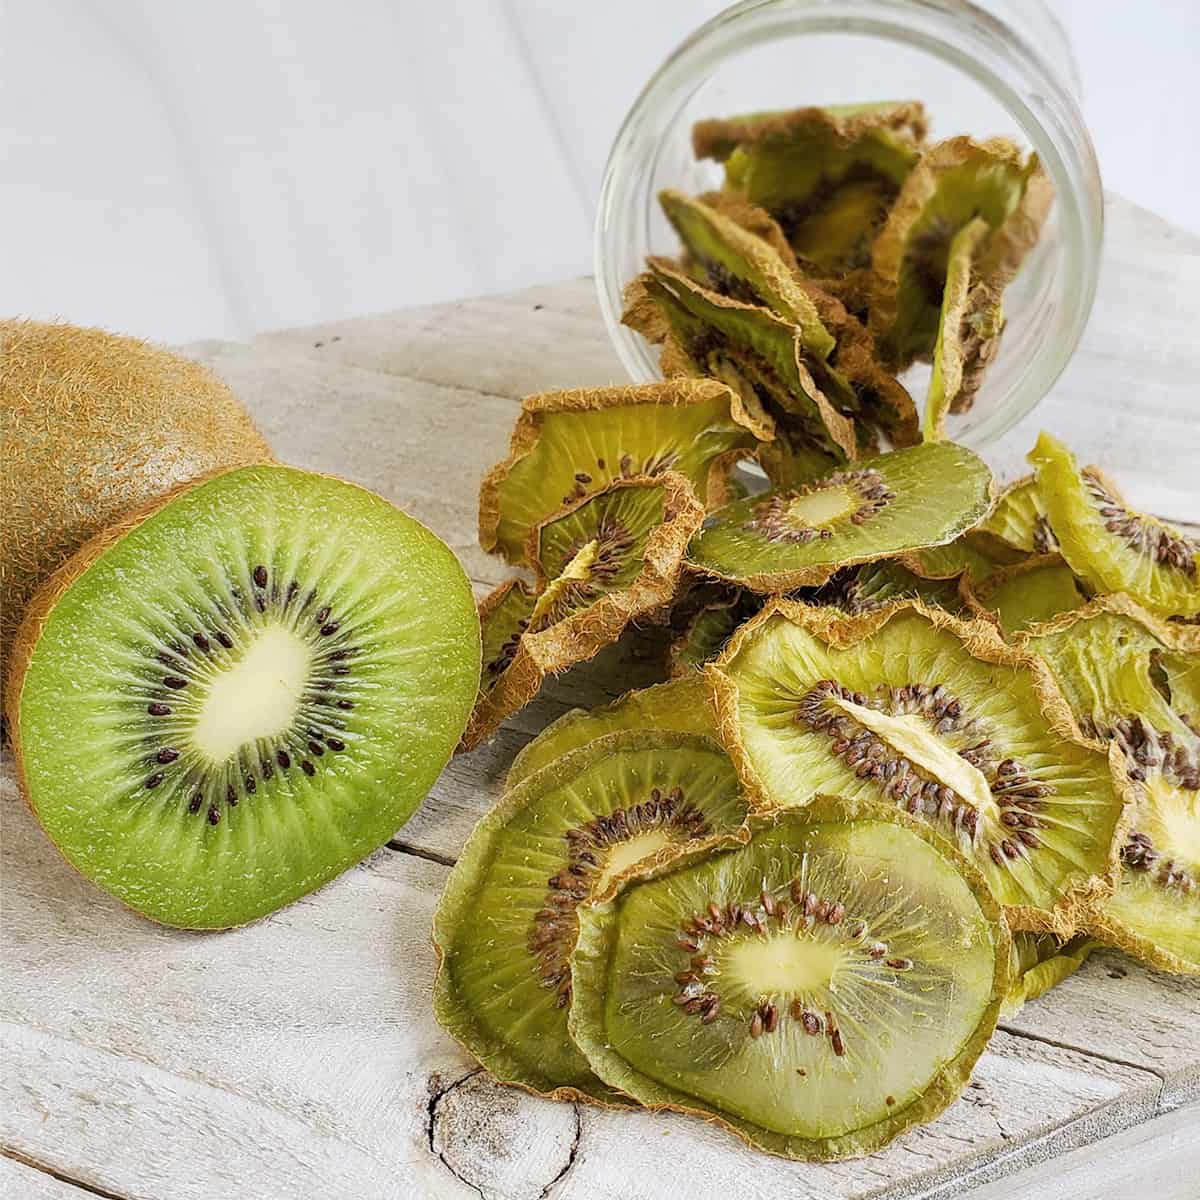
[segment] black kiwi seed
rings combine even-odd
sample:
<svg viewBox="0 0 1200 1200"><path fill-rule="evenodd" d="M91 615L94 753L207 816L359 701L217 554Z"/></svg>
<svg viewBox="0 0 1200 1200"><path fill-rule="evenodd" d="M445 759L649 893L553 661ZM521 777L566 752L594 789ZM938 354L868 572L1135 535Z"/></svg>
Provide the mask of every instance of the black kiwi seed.
<svg viewBox="0 0 1200 1200"><path fill-rule="evenodd" d="M252 774L246 774L244 782L246 790L249 794L254 794L257 789L257 782L255 776Z"/></svg>
<svg viewBox="0 0 1200 1200"><path fill-rule="evenodd" d="M320 632L322 636L330 636L338 631L340 627L340 623L336 621L330 621L321 626Z"/></svg>
<svg viewBox="0 0 1200 1200"><path fill-rule="evenodd" d="M233 646L233 642L231 637L223 631L217 631L215 635L222 646L227 649L231 649Z"/></svg>
<svg viewBox="0 0 1200 1200"><path fill-rule="evenodd" d="M167 747L158 751L154 760L160 764L168 764L176 760L179 756L179 751L171 747Z"/></svg>
<svg viewBox="0 0 1200 1200"><path fill-rule="evenodd" d="M148 777L145 781L145 788L152 789L158 786L163 780L165 774L158 772Z"/></svg>
<svg viewBox="0 0 1200 1200"><path fill-rule="evenodd" d="M197 632L192 635L192 639L196 646L202 651L207 652L211 649L211 644L207 637L201 632Z"/></svg>
<svg viewBox="0 0 1200 1200"><path fill-rule="evenodd" d="M172 710L166 705L159 702L152 702L147 707L147 712L153 716L163 716L170 715Z"/></svg>
<svg viewBox="0 0 1200 1200"><path fill-rule="evenodd" d="M290 756L286 750L281 749L277 751L276 759L281 769L286 770L291 767L291 760Z"/></svg>
<svg viewBox="0 0 1200 1200"><path fill-rule="evenodd" d="M334 737L330 737L326 739L327 746L333 751L338 752L345 749L345 743L339 739Z"/></svg>
<svg viewBox="0 0 1200 1200"><path fill-rule="evenodd" d="M314 740L310 740L307 744L311 752L318 757L322 756L324 752L324 748L319 743Z"/></svg>
<svg viewBox="0 0 1200 1200"><path fill-rule="evenodd" d="M259 565L254 568L253 577L255 584L260 588L265 588L268 581L268 573L264 565Z"/></svg>
<svg viewBox="0 0 1200 1200"><path fill-rule="evenodd" d="M165 686L174 690L179 690L187 687L187 680L177 676L165 676L163 682Z"/></svg>
<svg viewBox="0 0 1200 1200"><path fill-rule="evenodd" d="M331 611L329 606L324 606L316 613L315 620L317 624L324 624L327 620Z"/></svg>
<svg viewBox="0 0 1200 1200"><path fill-rule="evenodd" d="M198 812L203 802L202 796L197 792L192 798L189 804L189 813L194 814Z"/></svg>
<svg viewBox="0 0 1200 1200"><path fill-rule="evenodd" d="M214 826L218 824L220 820L220 811L214 806L209 807L207 817L209 824Z"/></svg>
<svg viewBox="0 0 1200 1200"><path fill-rule="evenodd" d="M227 786L226 793L226 798L227 802L231 807L235 807L238 803L238 799L236 791L232 784Z"/></svg>
<svg viewBox="0 0 1200 1200"><path fill-rule="evenodd" d="M303 760L301 765L304 772L307 776L311 777L315 775L315 767L309 760Z"/></svg>

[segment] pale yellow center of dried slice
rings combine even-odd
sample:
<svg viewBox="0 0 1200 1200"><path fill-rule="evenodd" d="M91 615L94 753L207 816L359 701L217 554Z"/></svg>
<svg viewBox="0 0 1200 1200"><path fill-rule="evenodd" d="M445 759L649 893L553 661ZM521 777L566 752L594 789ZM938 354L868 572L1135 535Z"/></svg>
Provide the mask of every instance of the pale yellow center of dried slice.
<svg viewBox="0 0 1200 1200"><path fill-rule="evenodd" d="M1186 865L1190 871L1200 872L1200 792L1184 790L1155 772L1147 782L1148 801L1139 812L1134 827L1149 836L1154 846L1167 858L1173 859L1177 865Z"/></svg>
<svg viewBox="0 0 1200 1200"><path fill-rule="evenodd" d="M597 539L592 539L581 547L566 564L560 574L549 583L535 605L529 621L529 629L537 630L547 615L570 584L588 579L599 552L599 543Z"/></svg>
<svg viewBox="0 0 1200 1200"><path fill-rule="evenodd" d="M747 937L736 941L722 956L722 976L729 976L748 994L791 995L827 992L846 956L845 948L836 943L789 931L782 931L766 937Z"/></svg>
<svg viewBox="0 0 1200 1200"><path fill-rule="evenodd" d="M803 494L790 502L788 509L789 519L800 525L812 528L819 528L831 525L840 519L848 516L857 510L862 501L845 486L838 485Z"/></svg>
<svg viewBox="0 0 1200 1200"><path fill-rule="evenodd" d="M656 854L673 841L670 834L661 828L654 828L640 833L625 841L615 844L609 852L597 879L597 892L602 891L620 874Z"/></svg>
<svg viewBox="0 0 1200 1200"><path fill-rule="evenodd" d="M916 714L889 715L833 695L831 700L862 726L869 729L896 752L954 791L982 815L998 819L999 811L986 778L980 770L963 758L932 731L926 719Z"/></svg>
<svg viewBox="0 0 1200 1200"><path fill-rule="evenodd" d="M212 763L226 762L243 746L287 731L299 709L311 666L312 650L303 638L281 625L268 625L253 639L238 662L215 676L209 684L190 738L197 750Z"/></svg>

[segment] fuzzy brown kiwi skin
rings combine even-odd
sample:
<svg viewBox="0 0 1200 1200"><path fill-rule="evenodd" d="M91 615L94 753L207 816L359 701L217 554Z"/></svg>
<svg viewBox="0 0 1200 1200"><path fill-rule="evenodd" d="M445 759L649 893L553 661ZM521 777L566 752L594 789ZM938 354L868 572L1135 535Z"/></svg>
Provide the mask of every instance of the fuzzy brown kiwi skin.
<svg viewBox="0 0 1200 1200"><path fill-rule="evenodd" d="M134 339L70 325L10 320L0 322L0 408L5 416L2 440L4 519L0 524L0 674L24 607L45 578L94 534L180 485L207 476L211 471L273 461L272 451L232 391L203 365Z"/></svg>
<svg viewBox="0 0 1200 1200"><path fill-rule="evenodd" d="M215 470L203 476L183 483L94 535L49 576L37 590L27 606L14 638L3 691L3 708L14 758L16 779L21 796L51 845L74 870L76 866L60 849L47 830L31 800L25 768L19 715L25 677L44 627L57 603L81 575L109 549L135 529L181 496L197 487L250 465L284 465L272 462L240 465ZM328 473L305 472L355 487L390 504L385 498L360 485ZM125 909L158 926L162 923L119 897L113 896ZM199 930L185 929L184 932L216 932L241 925L207 927ZM240 924L252 924L271 914L265 914Z"/></svg>
<svg viewBox="0 0 1200 1200"><path fill-rule="evenodd" d="M1107 744L1086 736L1080 729L1047 664L1024 646L1005 643L992 623L978 618L964 620L915 599L901 600L859 616L850 616L833 609L812 609L797 601L775 598L734 633L717 659L703 667L715 701L717 738L735 766L754 815L778 810L779 805L768 793L741 740L738 717L738 687L722 668L737 656L746 640L775 615L782 616L823 638L834 648L845 648L879 631L899 611L914 610L938 627L956 635L974 656L999 665L1020 666L1030 671L1048 728L1055 734L1106 755L1115 790L1123 802L1123 811L1115 826L1103 871L1073 885L1049 910L1027 905L1004 906L1008 926L1014 931L1052 933L1064 939L1092 927L1101 903L1114 892L1120 866L1120 852L1132 827L1134 789L1127 775L1125 757L1115 743Z"/></svg>

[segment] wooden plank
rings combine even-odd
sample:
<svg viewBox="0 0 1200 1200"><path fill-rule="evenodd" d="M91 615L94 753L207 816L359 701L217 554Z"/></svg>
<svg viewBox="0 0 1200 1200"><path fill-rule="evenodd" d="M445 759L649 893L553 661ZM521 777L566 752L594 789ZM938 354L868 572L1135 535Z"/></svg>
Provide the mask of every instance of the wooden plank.
<svg viewBox="0 0 1200 1200"><path fill-rule="evenodd" d="M95 1197L98 1193L74 1185L16 1159L9 1157L0 1148L0 1195L13 1200L88 1200Z"/></svg>
<svg viewBox="0 0 1200 1200"><path fill-rule="evenodd" d="M1052 1171L1037 1170L1025 1171L971 1193L971 1200L1127 1200L1131 1197L1151 1194L1146 1181L1153 1180L1153 1200L1195 1200L1200 1172L1200 1140L1195 1135L1200 1126L1200 1106L1189 1105L1119 1133L1094 1146L1076 1150L1055 1159Z"/></svg>
<svg viewBox="0 0 1200 1200"><path fill-rule="evenodd" d="M198 1200L215 1196L538 1197L553 1183L555 1199L659 1196L664 1178L679 1183L680 1193L845 1198L875 1195L886 1179L891 1197L913 1194L974 1164L1001 1163L1008 1146L1054 1135L1056 1147L1102 1135L1155 1112L1161 1083L1154 1074L1010 1034L999 1034L981 1061L968 1094L940 1119L868 1160L824 1166L791 1164L752 1152L721 1130L682 1116L620 1113L549 1103L490 1082L434 1023L429 999L434 963L427 932L447 868L384 849L318 893L252 926L216 935L188 934L151 925L92 888L59 858L16 796L7 763L0 783L6 916L0 936L8 969L0 983L0 1050L7 1068L0 1079L0 1144L85 1184L133 1200Z"/></svg>

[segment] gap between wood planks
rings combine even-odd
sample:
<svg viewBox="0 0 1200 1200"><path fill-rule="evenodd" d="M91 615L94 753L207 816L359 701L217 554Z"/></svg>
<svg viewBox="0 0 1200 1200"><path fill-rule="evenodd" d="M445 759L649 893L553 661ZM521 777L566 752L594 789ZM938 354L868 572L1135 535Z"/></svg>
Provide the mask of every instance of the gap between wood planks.
<svg viewBox="0 0 1200 1200"><path fill-rule="evenodd" d="M21 1164L26 1167L44 1174L85 1194L103 1198L103 1200L131 1200L128 1196L95 1186L30 1157L11 1147L0 1144L0 1156Z"/></svg>

